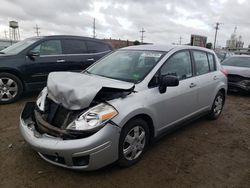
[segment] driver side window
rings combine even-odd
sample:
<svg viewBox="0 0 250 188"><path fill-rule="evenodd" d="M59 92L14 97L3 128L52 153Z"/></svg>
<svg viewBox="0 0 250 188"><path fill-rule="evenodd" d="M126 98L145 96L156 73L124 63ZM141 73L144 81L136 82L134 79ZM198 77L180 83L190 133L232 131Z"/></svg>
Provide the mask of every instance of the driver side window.
<svg viewBox="0 0 250 188"><path fill-rule="evenodd" d="M176 77L180 80L183 80L189 78L193 76L192 69L192 65L191 61L190 52L188 51L182 51L176 53L168 59L160 69L151 80L149 83L148 87L151 88L158 86L159 82L159 76L167 75L171 75L178 76Z"/></svg>
<svg viewBox="0 0 250 188"><path fill-rule="evenodd" d="M191 59L189 51L180 51L182 52L178 52L168 59L162 67L160 71L160 74L163 75L172 75L177 76L178 79L181 80L189 78L193 76L192 72L192 68Z"/></svg>
<svg viewBox="0 0 250 188"><path fill-rule="evenodd" d="M38 53L41 55L57 55L62 54L62 52L61 41L59 40L49 40L44 42L43 42L37 46L33 49L30 51Z"/></svg>

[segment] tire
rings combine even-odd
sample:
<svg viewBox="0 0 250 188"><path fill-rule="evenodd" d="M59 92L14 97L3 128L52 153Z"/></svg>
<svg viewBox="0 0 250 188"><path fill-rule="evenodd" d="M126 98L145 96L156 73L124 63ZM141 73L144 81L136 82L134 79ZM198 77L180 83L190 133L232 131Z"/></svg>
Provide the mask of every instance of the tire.
<svg viewBox="0 0 250 188"><path fill-rule="evenodd" d="M222 112L225 101L225 97L222 93L222 92L219 91L216 96L213 103L212 107L209 114L208 113L208 118L212 120L214 120L218 119L221 114L221 112Z"/></svg>
<svg viewBox="0 0 250 188"><path fill-rule="evenodd" d="M7 104L12 103L19 99L19 98L23 92L23 87L22 83L20 79L14 75L9 73L0 73L0 104Z"/></svg>
<svg viewBox="0 0 250 188"><path fill-rule="evenodd" d="M131 166L139 161L142 157L148 145L149 141L149 130L148 125L146 121L140 118L136 118L138 119L133 119L126 124L121 133L119 144L119 158L118 162L119 166L123 167L127 167Z"/></svg>

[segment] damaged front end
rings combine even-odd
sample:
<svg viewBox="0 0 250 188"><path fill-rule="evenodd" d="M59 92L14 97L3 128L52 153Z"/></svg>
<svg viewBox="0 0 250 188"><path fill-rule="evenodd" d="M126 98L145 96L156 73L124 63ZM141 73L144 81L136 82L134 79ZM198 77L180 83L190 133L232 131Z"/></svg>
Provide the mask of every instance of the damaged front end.
<svg viewBox="0 0 250 188"><path fill-rule="evenodd" d="M37 132L41 134L46 134L55 137L59 137L66 140L71 139L79 139L89 137L95 133L108 123L112 123L111 119L115 117L118 113L114 107L107 103L107 101L119 98L123 98L130 94L134 90L134 86L124 89L116 87L113 88L105 87L111 85L102 83L104 86L98 89L97 89L96 85L94 89L84 87L88 91L84 103L84 94L78 94L82 88L73 89L67 84L63 83L63 84L52 82L56 79L50 76L48 80L48 84L39 95L36 103L28 103L25 108L22 114L22 119L27 122L28 125L34 127ZM74 105L71 105L70 101L72 101ZM76 75L72 73L74 77Z"/></svg>
<svg viewBox="0 0 250 188"><path fill-rule="evenodd" d="M228 74L228 82L229 90L234 91L240 91L249 92L250 94L250 79L249 77L245 77L240 75L232 74Z"/></svg>

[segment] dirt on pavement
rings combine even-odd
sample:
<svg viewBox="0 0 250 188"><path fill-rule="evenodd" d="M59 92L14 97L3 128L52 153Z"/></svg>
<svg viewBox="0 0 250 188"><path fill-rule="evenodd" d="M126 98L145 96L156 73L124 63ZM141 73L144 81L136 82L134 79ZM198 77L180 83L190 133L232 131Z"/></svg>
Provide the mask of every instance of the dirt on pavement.
<svg viewBox="0 0 250 188"><path fill-rule="evenodd" d="M20 113L26 101L35 100L34 96L25 98L14 104L0 106L0 187L4 188L25 187L104 187L108 188L115 187L135 187L139 188L154 187L242 187L250 188L250 96L240 95L228 95L224 110L220 118L215 121L210 121L205 118L202 118L172 133L167 135L157 142L151 145L141 161L137 164L129 168L122 169L115 165L112 165L100 170L92 172L81 172L69 170L54 166L46 162L39 157L37 153L33 151L20 135L18 126Z"/></svg>

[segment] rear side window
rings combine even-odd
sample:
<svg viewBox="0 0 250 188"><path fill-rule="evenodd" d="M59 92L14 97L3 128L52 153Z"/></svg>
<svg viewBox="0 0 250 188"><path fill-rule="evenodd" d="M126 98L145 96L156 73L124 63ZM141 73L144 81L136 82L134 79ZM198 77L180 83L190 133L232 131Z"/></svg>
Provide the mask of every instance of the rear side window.
<svg viewBox="0 0 250 188"><path fill-rule="evenodd" d="M214 71L216 68L215 67L214 56L213 55L208 53L208 57L209 63L210 71Z"/></svg>
<svg viewBox="0 0 250 188"><path fill-rule="evenodd" d="M32 51L33 52L37 52L41 54L39 55L57 55L62 54L62 50L61 41L59 40L50 40L43 42L39 45L35 47Z"/></svg>
<svg viewBox="0 0 250 188"><path fill-rule="evenodd" d="M193 51L193 55L196 67L196 73L197 75L201 75L209 72L209 65L208 58L206 52L197 51Z"/></svg>
<svg viewBox="0 0 250 188"><path fill-rule="evenodd" d="M88 41L86 42L87 44L87 48L89 53L96 53L108 51L110 50L109 46L106 44L101 43L93 41Z"/></svg>
<svg viewBox="0 0 250 188"><path fill-rule="evenodd" d="M177 76L179 80L187 79L188 78L192 77L192 67L190 55L189 51L183 51L175 54L166 61L166 63L162 66L161 71L161 75L172 75Z"/></svg>
<svg viewBox="0 0 250 188"><path fill-rule="evenodd" d="M63 40L63 50L64 54L82 54L87 53L87 48L85 42L83 40L79 40L65 39L67 40Z"/></svg>

